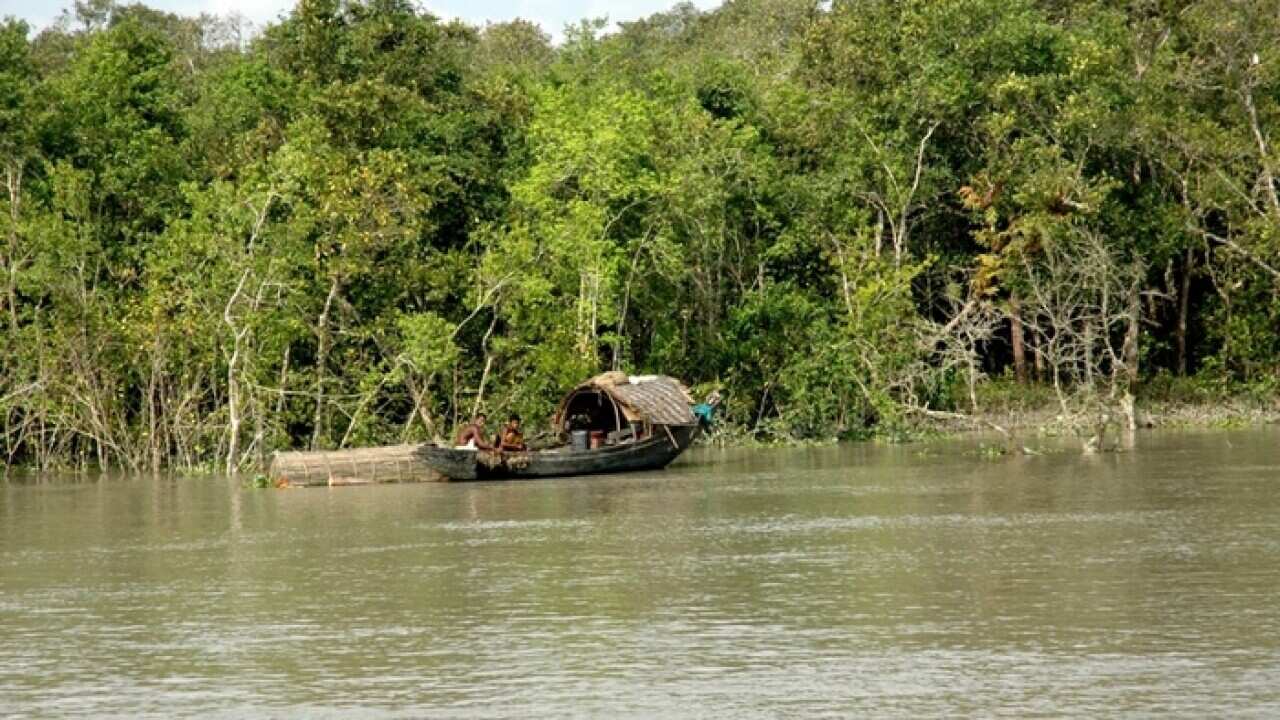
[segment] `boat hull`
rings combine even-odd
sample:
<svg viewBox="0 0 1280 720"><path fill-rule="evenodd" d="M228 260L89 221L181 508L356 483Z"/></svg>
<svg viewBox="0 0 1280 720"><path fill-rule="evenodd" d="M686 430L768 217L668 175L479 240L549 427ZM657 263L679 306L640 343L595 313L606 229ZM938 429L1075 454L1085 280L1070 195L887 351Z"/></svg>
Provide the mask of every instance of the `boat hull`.
<svg viewBox="0 0 1280 720"><path fill-rule="evenodd" d="M424 444L417 453L424 463L451 480L506 480L605 474L665 468L692 443L698 432L697 426L670 426L639 442L608 446L591 450L573 450L566 446L545 450L510 453L504 452L467 450Z"/></svg>

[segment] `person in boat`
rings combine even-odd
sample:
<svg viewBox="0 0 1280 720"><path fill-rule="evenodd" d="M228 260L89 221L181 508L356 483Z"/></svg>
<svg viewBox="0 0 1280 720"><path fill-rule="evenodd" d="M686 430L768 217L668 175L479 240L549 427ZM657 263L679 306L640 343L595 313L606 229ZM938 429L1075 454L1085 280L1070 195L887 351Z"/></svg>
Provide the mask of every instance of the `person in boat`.
<svg viewBox="0 0 1280 720"><path fill-rule="evenodd" d="M500 433L496 443L500 451L522 452L528 449L527 448L521 428L521 418L516 414L512 414L509 418L507 423Z"/></svg>
<svg viewBox="0 0 1280 720"><path fill-rule="evenodd" d="M721 402L721 394L717 391L713 391L706 399L703 403L697 404L693 409L694 416L698 420L704 431L710 429L714 422L714 416L717 409Z"/></svg>
<svg viewBox="0 0 1280 720"><path fill-rule="evenodd" d="M472 422L462 428L455 439L455 446L460 449L467 449L490 450L494 448L485 440L484 427L487 419L484 413L480 413L473 418Z"/></svg>

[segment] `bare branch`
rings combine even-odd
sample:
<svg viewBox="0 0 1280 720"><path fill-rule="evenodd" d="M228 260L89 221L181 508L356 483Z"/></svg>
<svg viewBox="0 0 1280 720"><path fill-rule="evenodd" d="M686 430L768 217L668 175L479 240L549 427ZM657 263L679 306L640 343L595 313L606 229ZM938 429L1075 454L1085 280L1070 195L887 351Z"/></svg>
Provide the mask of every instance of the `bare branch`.
<svg viewBox="0 0 1280 720"><path fill-rule="evenodd" d="M1258 267L1272 275L1275 279L1280 280L1280 270L1265 261L1236 242L1226 237L1220 236L1195 226L1189 225L1189 229L1200 234L1205 238L1225 246L1253 263Z"/></svg>

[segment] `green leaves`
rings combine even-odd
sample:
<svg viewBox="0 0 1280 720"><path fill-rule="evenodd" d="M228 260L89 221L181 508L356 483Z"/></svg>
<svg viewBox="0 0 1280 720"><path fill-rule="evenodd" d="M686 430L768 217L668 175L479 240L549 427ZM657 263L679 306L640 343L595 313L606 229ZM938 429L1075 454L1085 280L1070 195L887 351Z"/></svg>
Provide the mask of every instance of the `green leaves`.
<svg viewBox="0 0 1280 720"><path fill-rule="evenodd" d="M481 407L543 417L564 390L601 369L666 373L732 390L731 421L760 436L790 439L898 431L912 409L949 403L959 371L972 383L1010 363L1015 313L1029 358L1073 331L1044 325L1069 303L1032 296L1037 287L1063 288L1062 297L1101 297L1098 275L1072 275L1082 257L1111 270L1105 296L1142 299L1080 347L1124 347L1093 371L1192 367L1251 381L1275 372L1280 266L1280 58L1277 17L1266 1L1065 5L1024 0L736 0L706 13L686 4L610 31L604 21L581 22L554 48L543 30L523 21L474 28L436 18L403 0L306 0L251 40L236 23L99 3L84 6L80 26L52 28L34 37L17 21L0 24L0 355L0 440L14 457L93 457L105 462L241 462L264 448L379 442L448 434L448 420Z"/></svg>
<svg viewBox="0 0 1280 720"><path fill-rule="evenodd" d="M36 74L26 37L29 29L24 22L6 18L0 25L0 157L9 163L22 159L32 151L29 145L34 139L34 128L30 120L35 111L31 105L36 91Z"/></svg>
<svg viewBox="0 0 1280 720"><path fill-rule="evenodd" d="M433 313L406 314L398 318L396 324L401 336L404 348L400 356L400 362L412 372L426 377L448 372L459 359L460 349L452 342L457 330L456 325Z"/></svg>

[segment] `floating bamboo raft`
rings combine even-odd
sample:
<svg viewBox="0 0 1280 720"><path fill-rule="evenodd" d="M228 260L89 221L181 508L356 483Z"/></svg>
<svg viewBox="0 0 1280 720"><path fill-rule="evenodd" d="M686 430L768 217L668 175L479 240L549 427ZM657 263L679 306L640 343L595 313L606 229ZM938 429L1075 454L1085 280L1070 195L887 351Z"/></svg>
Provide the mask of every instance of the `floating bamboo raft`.
<svg viewBox="0 0 1280 720"><path fill-rule="evenodd" d="M405 444L392 446L332 451L302 452L278 452L273 456L268 473L273 483L279 486L307 487L444 481L444 477L426 465L416 454L421 444Z"/></svg>

